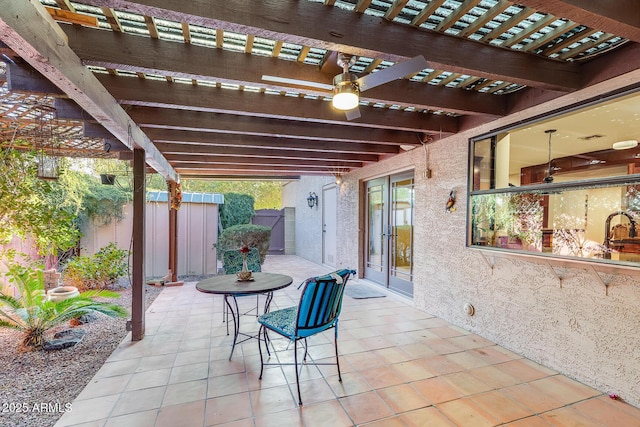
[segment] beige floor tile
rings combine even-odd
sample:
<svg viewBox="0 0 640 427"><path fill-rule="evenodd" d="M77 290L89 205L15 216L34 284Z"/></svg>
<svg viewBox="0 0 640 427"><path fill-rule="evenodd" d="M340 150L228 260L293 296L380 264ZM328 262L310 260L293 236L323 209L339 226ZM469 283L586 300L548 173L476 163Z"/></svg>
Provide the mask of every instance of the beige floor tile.
<svg viewBox="0 0 640 427"><path fill-rule="evenodd" d="M409 385L417 391L431 402L435 404L460 398L464 395L462 391L456 387L453 386L439 377L436 377L414 382Z"/></svg>
<svg viewBox="0 0 640 427"><path fill-rule="evenodd" d="M538 415L552 426L559 427L573 427L577 426L584 427L602 427L601 423L586 416L579 412L575 409L570 407L564 407Z"/></svg>
<svg viewBox="0 0 640 427"><path fill-rule="evenodd" d="M420 363L424 365L427 369L435 375L443 375L455 372L463 371L465 369L463 367L453 361L445 355L440 355L432 357L425 358L420 360Z"/></svg>
<svg viewBox="0 0 640 427"><path fill-rule="evenodd" d="M373 389L377 389L384 388L404 383L409 380L406 378L391 367L384 366L363 371L359 373Z"/></svg>
<svg viewBox="0 0 640 427"><path fill-rule="evenodd" d="M203 400L206 398L207 386L207 379L202 379L198 380L168 385L162 403L162 407Z"/></svg>
<svg viewBox="0 0 640 427"><path fill-rule="evenodd" d="M345 410L351 419L357 424L361 424L393 416L393 413L383 400L374 392L365 393L346 397L341 399L341 402Z"/></svg>
<svg viewBox="0 0 640 427"><path fill-rule="evenodd" d="M531 410L525 407L521 404L509 398L497 390L471 396L471 400L487 413L488 413L499 421L504 423L513 421L534 415Z"/></svg>
<svg viewBox="0 0 640 427"><path fill-rule="evenodd" d="M130 380L126 387L126 391L130 391L143 389L168 385L171 372L170 368L148 371L137 373L132 375Z"/></svg>
<svg viewBox="0 0 640 427"><path fill-rule="evenodd" d="M198 380L202 379L206 379L208 376L209 362L202 362L191 364L178 366L174 366L171 372L169 380L169 384L173 384L178 383Z"/></svg>
<svg viewBox="0 0 640 427"><path fill-rule="evenodd" d="M455 388L461 391L462 395L466 396L473 395L491 390L491 386L480 380L467 371L457 372L442 376L441 378Z"/></svg>
<svg viewBox="0 0 640 427"><path fill-rule="evenodd" d="M378 349L373 352L376 356L383 358L385 364L392 364L409 361L415 359L400 349L395 347L387 347L389 348Z"/></svg>
<svg viewBox="0 0 640 427"><path fill-rule="evenodd" d="M491 362L482 357L480 353L484 351L484 349L474 349L470 350L462 351L461 352L449 354L445 356L450 360L466 369L471 369L491 364Z"/></svg>
<svg viewBox="0 0 640 427"><path fill-rule="evenodd" d="M176 353L169 353L171 354L166 354L154 356L147 356L142 358L139 365L135 371L136 372L142 372L161 369L170 368L173 366L176 358Z"/></svg>
<svg viewBox="0 0 640 427"><path fill-rule="evenodd" d="M260 371L251 371L246 373L246 377L248 384L248 390L256 390L279 386L287 384L287 380L282 370L278 367L265 367L263 374L262 379L259 379Z"/></svg>
<svg viewBox="0 0 640 427"><path fill-rule="evenodd" d="M407 427L455 427L455 425L434 406L430 406L425 408L420 409L402 414L399 417Z"/></svg>
<svg viewBox="0 0 640 427"><path fill-rule="evenodd" d="M102 378L125 375L128 374L133 374L139 366L141 358L131 359L123 360L119 361L107 362L99 369L94 378Z"/></svg>
<svg viewBox="0 0 640 427"><path fill-rule="evenodd" d="M403 362L391 365L392 369L398 373L407 382L415 381L433 377L434 373L429 370L424 364L419 361L413 360L409 361Z"/></svg>
<svg viewBox="0 0 640 427"><path fill-rule="evenodd" d="M241 372L240 374L230 374L232 375L213 377L208 379L207 396L208 399L227 395L236 394L248 391L247 376Z"/></svg>
<svg viewBox="0 0 640 427"><path fill-rule="evenodd" d="M223 427L255 427L254 419L252 418L245 418L247 419L237 420L222 424L215 424L216 426Z"/></svg>
<svg viewBox="0 0 640 427"><path fill-rule="evenodd" d="M457 337L450 338L451 342L461 348L466 350L471 349L485 347L495 345L494 343L490 341L475 334L470 334Z"/></svg>
<svg viewBox="0 0 640 427"><path fill-rule="evenodd" d="M215 360L209 363L209 377L218 376L222 376L237 373L241 373L245 372L245 367L243 361L240 359L235 359L230 362L227 358L222 360Z"/></svg>
<svg viewBox="0 0 640 427"><path fill-rule="evenodd" d="M78 396L77 398L81 400L104 396L114 394L118 394L124 391L133 375L130 374L123 375L103 378L95 378L91 380Z"/></svg>
<svg viewBox="0 0 640 427"><path fill-rule="evenodd" d="M491 365L472 369L468 372L492 388L495 389L506 387L518 384L522 382L503 371L498 366L500 365Z"/></svg>
<svg viewBox="0 0 640 427"><path fill-rule="evenodd" d="M431 402L408 385L406 384L399 385L377 390L377 393L397 415L398 414L426 407L431 405Z"/></svg>
<svg viewBox="0 0 640 427"><path fill-rule="evenodd" d="M602 397L594 398L572 405L576 410L592 419L596 420L604 426L609 427L627 426L630 427L640 427L640 410L619 400L610 399L607 395Z"/></svg>
<svg viewBox="0 0 640 427"><path fill-rule="evenodd" d="M551 375L555 374L555 372L549 370L540 365L526 359L519 359L500 364L499 367L502 371L524 382L533 381Z"/></svg>
<svg viewBox="0 0 640 427"><path fill-rule="evenodd" d="M304 405L308 405L325 401L335 399L335 395L330 387L324 378L314 379L315 380L304 381L300 383L301 397ZM297 389L294 381L290 385L291 389L294 393L295 398L297 402Z"/></svg>
<svg viewBox="0 0 640 427"><path fill-rule="evenodd" d="M438 404L436 406L445 416L453 421L457 425L462 426L485 427L491 427L499 424L498 420L485 411L468 398L464 398Z"/></svg>
<svg viewBox="0 0 640 427"><path fill-rule="evenodd" d="M288 385L283 386L279 386L261 390L250 391L251 404L254 416L258 417L258 416L275 412L280 412L286 410L292 409L297 407L297 391L295 391L295 384L294 382L291 391ZM292 393L296 393L295 401Z"/></svg>
<svg viewBox="0 0 640 427"><path fill-rule="evenodd" d="M249 397L249 393L239 393L241 394L228 395L213 399L207 399L206 403L205 418L205 426L223 424L228 422L240 420L252 417L251 402Z"/></svg>
<svg viewBox="0 0 640 427"><path fill-rule="evenodd" d="M388 364L386 360L375 352L368 352L363 352L346 355L342 357L352 366L359 371L367 370L372 368L384 366Z"/></svg>
<svg viewBox="0 0 640 427"><path fill-rule="evenodd" d="M555 375L531 382L530 384L541 391L541 392L556 398L560 402L567 404L578 402L587 398L596 396L601 394L601 393L585 385L571 379L559 375Z"/></svg>
<svg viewBox="0 0 640 427"><path fill-rule="evenodd" d="M340 381L337 375L326 378L329 384L336 396L340 397L344 397L372 391L373 389L359 373L355 372L342 374L342 381Z"/></svg>
<svg viewBox="0 0 640 427"><path fill-rule="evenodd" d="M56 424L56 427L65 427L74 425L108 418L120 395L111 395L84 400L75 400L72 404L72 410L63 414Z"/></svg>
<svg viewBox="0 0 640 427"><path fill-rule="evenodd" d="M542 413L563 406L554 396L548 395L542 392L537 388L527 383L504 388L500 391L506 395L506 396L521 403L521 404L537 413Z"/></svg>
<svg viewBox="0 0 640 427"><path fill-rule="evenodd" d="M359 426L366 427L405 427L405 424L401 420L399 416L392 416L384 419L362 424Z"/></svg>
<svg viewBox="0 0 640 427"><path fill-rule="evenodd" d="M154 426L159 411L155 409L147 411L118 416L112 416L103 427L133 427Z"/></svg>
<svg viewBox="0 0 640 427"><path fill-rule="evenodd" d="M209 362L209 358L210 348L205 348L201 349L193 350L182 352L177 353L176 358L174 362L174 366L179 366L196 363Z"/></svg>
<svg viewBox="0 0 640 427"><path fill-rule="evenodd" d="M424 342L436 355L444 355L459 352L463 350L448 339L440 338L436 338L434 339L430 339Z"/></svg>
<svg viewBox="0 0 640 427"><path fill-rule="evenodd" d="M359 340L360 345L367 351L370 351L379 349L388 348L393 346L393 344L390 340L383 336L373 336L375 337L364 338Z"/></svg>
<svg viewBox="0 0 640 427"><path fill-rule="evenodd" d="M306 426L321 427L346 427L354 425L352 421L347 414L338 401L334 400L315 404L306 404L302 407L300 409L301 418Z"/></svg>
<svg viewBox="0 0 640 427"><path fill-rule="evenodd" d="M504 424L504 427L550 427L550 424L545 421L545 420L538 416L533 416L518 420L510 423Z"/></svg>
<svg viewBox="0 0 640 427"><path fill-rule="evenodd" d="M437 326L430 329L430 331L439 337L444 338L448 338L455 337L468 334L466 332L464 333L457 329L449 326Z"/></svg>
<svg viewBox="0 0 640 427"><path fill-rule="evenodd" d="M266 414L255 417L255 427L303 427L304 425L300 411L297 409L292 409L279 412Z"/></svg>
<svg viewBox="0 0 640 427"><path fill-rule="evenodd" d="M205 403L204 399L199 401L163 407L159 410L154 427L201 427L205 425ZM136 427L143 427L141 424Z"/></svg>
<svg viewBox="0 0 640 427"><path fill-rule="evenodd" d="M111 416L116 416L155 409L159 408L163 400L166 389L166 387L156 387L140 390L130 391L123 393L111 412Z"/></svg>

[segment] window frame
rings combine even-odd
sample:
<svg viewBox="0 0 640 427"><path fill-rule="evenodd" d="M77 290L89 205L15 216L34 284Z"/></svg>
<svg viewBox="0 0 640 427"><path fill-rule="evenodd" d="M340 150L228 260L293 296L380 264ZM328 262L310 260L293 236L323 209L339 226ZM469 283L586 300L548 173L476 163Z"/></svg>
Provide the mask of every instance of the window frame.
<svg viewBox="0 0 640 427"><path fill-rule="evenodd" d="M575 256L555 254L551 252L539 252L474 244L473 239L473 224L472 197L478 195L548 193L575 190L580 190L619 186L640 186L640 173L606 177L602 178L592 178L560 182L529 184L515 187L491 188L483 190L474 190L475 180L476 175L474 169L476 165L475 154L475 144L490 139L491 154L490 186L495 187L495 149L499 135L517 130L543 121L564 116L609 102L621 97L635 94L640 96L640 83L612 92L542 114L532 117L532 118L497 128L483 134L469 138L468 143L468 160L466 229L465 244L467 248L506 257L528 258L541 260L550 266L549 262L561 265L572 264L586 266L597 266L606 270L616 272L620 269L625 272L629 269L640 275L640 261L624 261L601 258L590 258ZM636 231L640 234L640 220L636 225Z"/></svg>

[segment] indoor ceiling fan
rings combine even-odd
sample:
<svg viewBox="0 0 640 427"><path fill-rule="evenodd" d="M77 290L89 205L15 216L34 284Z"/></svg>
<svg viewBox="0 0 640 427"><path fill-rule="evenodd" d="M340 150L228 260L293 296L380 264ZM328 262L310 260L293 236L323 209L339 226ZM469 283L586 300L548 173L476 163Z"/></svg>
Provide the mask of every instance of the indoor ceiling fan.
<svg viewBox="0 0 640 427"><path fill-rule="evenodd" d="M274 76L263 75L262 79L266 81L319 88L333 91L332 106L336 109L345 112L347 120L352 120L360 117L359 104L359 93L403 77L414 74L428 67L428 63L422 55L416 56L411 59L372 73L359 77L355 74L349 72L349 67L356 63L356 56L338 53L337 62L343 72L335 76L333 80L333 85L308 81L292 79Z"/></svg>

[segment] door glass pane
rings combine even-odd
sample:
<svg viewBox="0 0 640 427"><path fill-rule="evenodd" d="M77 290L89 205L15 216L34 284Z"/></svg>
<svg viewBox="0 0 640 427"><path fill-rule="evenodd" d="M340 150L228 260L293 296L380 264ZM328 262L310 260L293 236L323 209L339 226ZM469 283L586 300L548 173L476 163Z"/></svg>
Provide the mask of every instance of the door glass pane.
<svg viewBox="0 0 640 427"><path fill-rule="evenodd" d="M384 247L385 228L384 211L384 185L372 185L367 188L368 214L368 240L367 263L367 267L379 271L383 271L383 261L385 252Z"/></svg>
<svg viewBox="0 0 640 427"><path fill-rule="evenodd" d="M392 231L391 252L391 264L390 274L397 277L408 281L412 281L412 257L414 196L413 179L409 178L400 181L392 182L392 200L391 227Z"/></svg>

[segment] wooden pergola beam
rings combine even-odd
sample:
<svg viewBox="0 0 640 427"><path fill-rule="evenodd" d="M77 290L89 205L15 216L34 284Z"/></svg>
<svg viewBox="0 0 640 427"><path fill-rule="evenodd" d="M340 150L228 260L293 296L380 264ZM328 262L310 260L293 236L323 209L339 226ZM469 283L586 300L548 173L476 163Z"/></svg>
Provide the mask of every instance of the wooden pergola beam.
<svg viewBox="0 0 640 427"><path fill-rule="evenodd" d="M458 131L457 118L442 115L438 116L416 112L411 113L400 111L361 106L362 118L348 122L344 115L331 109L330 102L269 94L231 90L220 88L179 83L172 83L156 80L98 74L96 78L121 104L202 111L216 113L224 113L257 117L284 119L350 126L368 126L373 128L417 132L435 132L454 133Z"/></svg>
<svg viewBox="0 0 640 427"><path fill-rule="evenodd" d="M294 168L302 165L299 159L292 159L256 157L250 157L239 155L233 155L221 154L217 155L203 154L167 154L167 158L173 165L182 164L200 165L200 167L206 167L206 165L251 165L260 167L263 166L288 166ZM305 166L328 170L340 168L346 168L347 163L342 160L315 160L303 162ZM363 166L364 162L348 162L349 168L358 168Z"/></svg>
<svg viewBox="0 0 640 427"><path fill-rule="evenodd" d="M278 137L229 134L221 133L199 132L188 130L146 129L146 133L155 143L164 142L173 143L200 144L209 146L226 147L266 148L272 149L314 151L321 152L361 153L378 154L398 154L400 150L399 145L371 144L355 142L342 142L307 139L282 138Z"/></svg>
<svg viewBox="0 0 640 427"><path fill-rule="evenodd" d="M162 16L166 19L244 34L250 34L275 40L373 58L379 58L395 62L403 61L417 55L423 55L429 61L429 67L496 80L503 80L545 89L571 91L582 87L578 64L560 62L525 53L493 46L436 32L388 21L381 17L363 15L316 3L291 0L272 2L237 1L232 3L218 2L214 8L208 0L196 0L185 2L166 0L83 0L88 4L107 7L153 16ZM371 34L384 34L384 37L371 37Z"/></svg>
<svg viewBox="0 0 640 427"><path fill-rule="evenodd" d="M158 142L157 145L167 156L172 155L182 155L191 154L204 155L208 154L221 155L228 155L262 158L297 159L299 164L303 164L304 161L323 160L339 160L345 162L375 162L379 160L379 154L373 154L307 151L302 149L295 150L293 149L276 149L236 147L221 147L205 144L191 144L164 142Z"/></svg>
<svg viewBox="0 0 640 427"><path fill-rule="evenodd" d="M634 0L617 0L613 1L591 0L518 0L518 4L541 10L563 18L569 19L585 26L618 35L633 41L640 43L640 15L638 2Z"/></svg>
<svg viewBox="0 0 640 427"><path fill-rule="evenodd" d="M331 85L334 74L323 73L316 66L294 61L284 61L276 58L253 55L201 46L189 45L137 36L66 25L62 27L69 38L70 45L85 64L126 71L202 80L211 82L253 86L281 91L289 90L293 86L271 83L262 79L263 74ZM401 105L412 105L420 109L443 110L460 114L477 114L503 116L506 110L506 98L483 93L456 90L404 79L400 79L361 93L361 99L366 102ZM310 88L302 88L308 94L319 96L331 96L331 91Z"/></svg>
<svg viewBox="0 0 640 427"><path fill-rule="evenodd" d="M188 130L201 132L224 133L258 136L268 136L284 138L332 141L356 142L380 144L395 144L420 145L418 133L383 129L369 129L369 128L317 123L312 126L307 122L290 120L243 116L227 114L137 106L131 106L126 112L143 128Z"/></svg>

